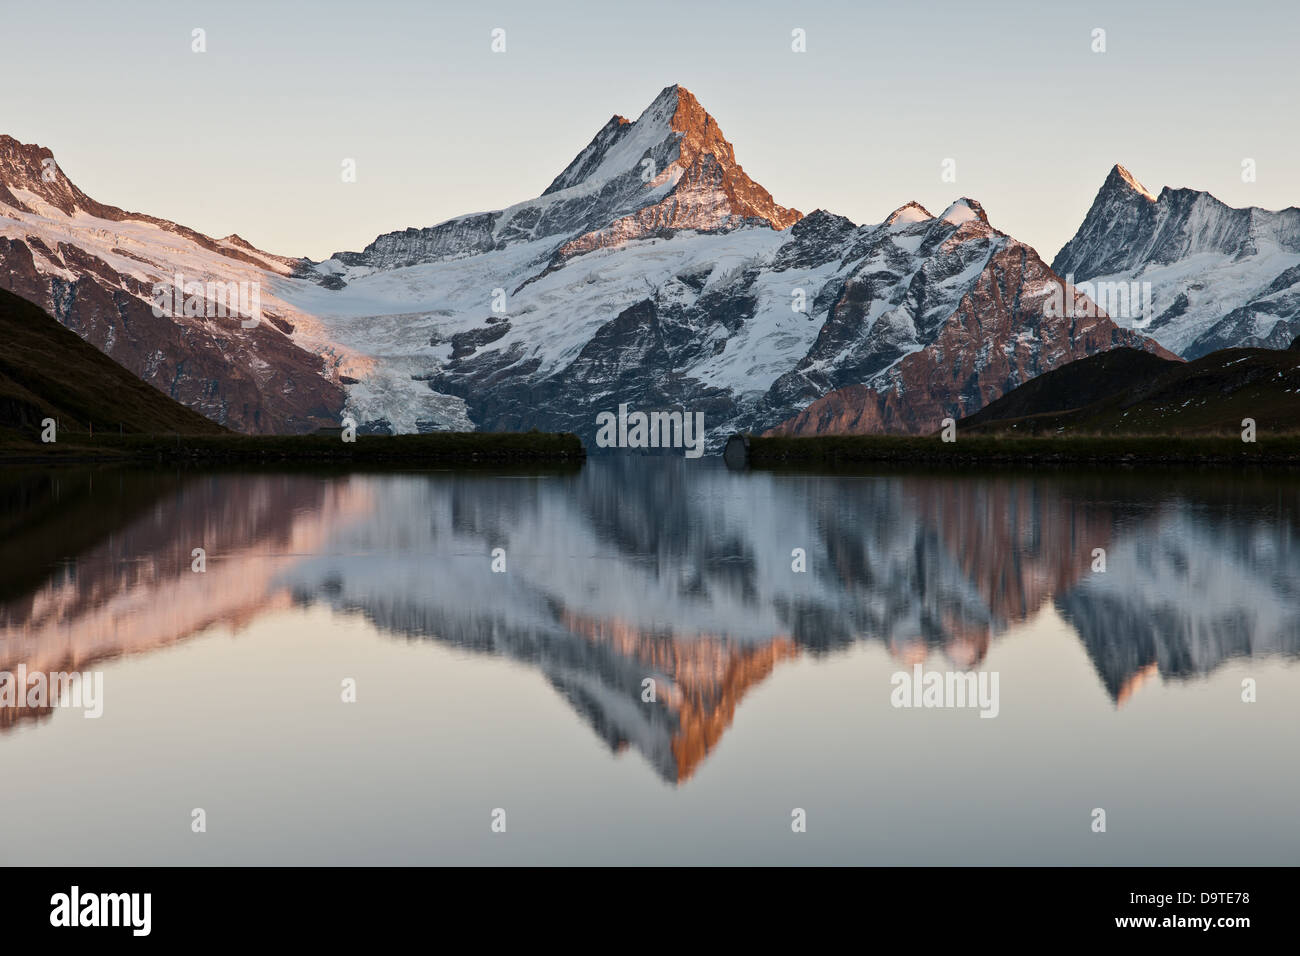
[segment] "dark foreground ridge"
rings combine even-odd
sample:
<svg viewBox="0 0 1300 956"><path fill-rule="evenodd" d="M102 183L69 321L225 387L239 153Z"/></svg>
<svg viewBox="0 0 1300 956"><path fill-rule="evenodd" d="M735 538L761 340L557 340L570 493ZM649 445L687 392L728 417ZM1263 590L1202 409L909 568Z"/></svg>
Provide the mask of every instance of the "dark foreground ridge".
<svg viewBox="0 0 1300 956"><path fill-rule="evenodd" d="M939 436L896 436L748 437L748 464L753 467L787 467L851 465L865 463L890 463L953 466L990 465L1068 465L1091 464L1118 465L1300 466L1300 434L1272 437L1261 434L1255 443L1242 442L1241 437L1142 435L1031 437L972 436L959 434L955 442L943 442Z"/></svg>
<svg viewBox="0 0 1300 956"><path fill-rule="evenodd" d="M1117 349L1084 358L1038 376L957 423L959 436L975 433L1014 435L1168 435L1172 436L1239 435L1245 419L1254 421L1260 435L1300 434L1300 342L1298 338L1289 349L1233 348L1220 350L1188 363L1164 360L1132 349Z"/></svg>
<svg viewBox="0 0 1300 956"><path fill-rule="evenodd" d="M227 430L147 384L37 306L4 290L0 290L0 423L0 447L11 442L21 443L25 435L38 441L42 422L47 416L75 431L152 432L219 435L227 434Z"/></svg>

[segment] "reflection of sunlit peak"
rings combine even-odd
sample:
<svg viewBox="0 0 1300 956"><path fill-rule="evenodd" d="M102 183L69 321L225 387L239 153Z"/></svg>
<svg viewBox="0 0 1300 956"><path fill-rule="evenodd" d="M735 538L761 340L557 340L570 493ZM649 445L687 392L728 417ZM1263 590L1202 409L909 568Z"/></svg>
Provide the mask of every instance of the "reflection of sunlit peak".
<svg viewBox="0 0 1300 956"><path fill-rule="evenodd" d="M1121 707L1152 677L1158 674L1159 670L1157 661L1152 661L1129 676L1120 687L1116 695L1116 708Z"/></svg>
<svg viewBox="0 0 1300 956"><path fill-rule="evenodd" d="M959 669L971 669L983 662L987 654L991 642L990 629L986 624L969 624L953 614L945 614L944 619L945 629L950 636L945 645L944 650L951 662Z"/></svg>
<svg viewBox="0 0 1300 956"><path fill-rule="evenodd" d="M889 643L891 656L909 666L924 663L929 655L929 648L920 637L899 639L891 639Z"/></svg>
<svg viewBox="0 0 1300 956"><path fill-rule="evenodd" d="M983 662L988 645L987 640L974 640L966 638L955 638L945 646L946 653L953 665L960 670L971 670Z"/></svg>
<svg viewBox="0 0 1300 956"><path fill-rule="evenodd" d="M769 677L778 662L799 655L799 647L790 635L775 635L766 643L737 642L722 636L709 634L682 636L669 631L646 630L624 619L596 617L565 609L559 618L568 631L596 644L613 648L621 657L633 659L658 676L655 704L675 719L669 743L675 780L679 784L690 778L717 744L734 719L735 709L749 690ZM621 751L629 742L620 738L615 748Z"/></svg>

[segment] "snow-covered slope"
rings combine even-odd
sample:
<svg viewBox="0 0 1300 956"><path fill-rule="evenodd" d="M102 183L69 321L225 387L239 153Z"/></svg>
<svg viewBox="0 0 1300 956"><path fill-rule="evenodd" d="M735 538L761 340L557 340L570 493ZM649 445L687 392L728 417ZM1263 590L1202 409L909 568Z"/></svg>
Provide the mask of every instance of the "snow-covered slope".
<svg viewBox="0 0 1300 956"><path fill-rule="evenodd" d="M40 305L61 322L159 390L219 422L248 432L294 432L336 422L345 397L337 381L338 357L306 351L292 342L293 325L284 317L292 309L272 293L272 283L290 274L298 262L261 252L234 234L219 241L168 221L107 206L88 197L62 173L49 150L0 136L0 286ZM204 283L204 315L155 314L154 288L175 286L179 274L185 283ZM227 315L206 315L207 283L233 283L244 290L250 307L257 290L262 321L246 329L247 313L227 308Z"/></svg>
<svg viewBox="0 0 1300 956"><path fill-rule="evenodd" d="M1052 269L1079 282L1150 282L1152 315L1114 316L1120 324L1141 329L1171 350L1191 360L1224 347L1286 347L1300 332L1300 208L1271 211L1255 208L1231 208L1204 191L1164 187L1156 197L1121 166L1113 167L1075 236L1057 254Z"/></svg>

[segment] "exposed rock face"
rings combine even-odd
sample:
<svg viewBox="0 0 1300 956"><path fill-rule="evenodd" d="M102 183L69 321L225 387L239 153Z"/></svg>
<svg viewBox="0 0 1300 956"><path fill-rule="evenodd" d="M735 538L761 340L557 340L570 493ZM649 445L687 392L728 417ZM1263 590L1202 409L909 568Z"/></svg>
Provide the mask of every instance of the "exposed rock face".
<svg viewBox="0 0 1300 956"><path fill-rule="evenodd" d="M370 266L383 269L400 268L428 262L479 254L496 248L494 228L502 213L491 212L468 216L424 229L410 228L378 237L360 253L350 252L337 252L333 258L347 266Z"/></svg>
<svg viewBox="0 0 1300 956"><path fill-rule="evenodd" d="M1053 268L1065 273L1073 273L1078 280L1085 280L1101 274L1117 272L1139 267L1143 263L1145 254L1155 252L1150 246L1154 231L1156 198L1123 167L1116 164L1107 176L1084 222L1074 236L1059 252L1053 261ZM1145 237L1144 245L1133 245L1133 239ZM1172 251L1167 246L1156 254L1167 255Z"/></svg>
<svg viewBox="0 0 1300 956"><path fill-rule="evenodd" d="M1122 346L1141 348L1166 357L1174 357L1147 338L1118 326L1083 300L1063 315L1054 315L1049 303L1054 285L1062 299L1071 293L1030 247L989 231L992 253L969 291L962 296L955 311L935 325L929 343L894 362L899 349L887 336L868 335L855 346L868 361L854 372L872 385L856 384L824 395L788 421L771 431L775 434L800 435L935 431L944 418L962 418L1039 374L1091 354ZM866 302L854 302L851 284L837 309L841 324L849 324Z"/></svg>
<svg viewBox="0 0 1300 956"><path fill-rule="evenodd" d="M190 435L228 434L225 428L167 397L63 325L35 304L0 288L0 424L0 430L15 430L36 447L44 420L52 416L58 424L59 440L70 434L75 442L99 429L122 433L176 433Z"/></svg>
<svg viewBox="0 0 1300 956"><path fill-rule="evenodd" d="M1113 167L1075 236L1061 249L1052 264L1058 274L1093 283L1135 282L1151 284L1152 316L1114 316L1120 324L1141 329L1189 360L1224 347L1284 347L1300 330L1300 207L1273 212L1254 207L1233 209L1202 190L1163 188L1156 197L1122 167Z"/></svg>
<svg viewBox="0 0 1300 956"><path fill-rule="evenodd" d="M244 432L297 432L337 422L345 397L320 356L296 346L288 334L294 328L273 311L272 279L288 273L296 262L261 252L236 235L218 241L171 222L125 211L93 201L63 175L49 150L0 136L0 286L41 306L62 323L160 391L217 422ZM254 328L243 328L240 313L218 317L154 314L154 283L172 284L178 271L187 281L246 282L266 290L264 320Z"/></svg>
<svg viewBox="0 0 1300 956"><path fill-rule="evenodd" d="M555 178L542 195L547 196L567 190L597 176L603 162L613 148L628 137L633 131L635 123L616 113L596 135L588 146Z"/></svg>

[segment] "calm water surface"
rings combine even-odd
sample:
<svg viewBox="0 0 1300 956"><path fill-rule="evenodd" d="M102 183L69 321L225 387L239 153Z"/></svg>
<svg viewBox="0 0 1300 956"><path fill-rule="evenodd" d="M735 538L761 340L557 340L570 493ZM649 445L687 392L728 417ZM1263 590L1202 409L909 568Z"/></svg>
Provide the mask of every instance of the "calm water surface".
<svg viewBox="0 0 1300 956"><path fill-rule="evenodd" d="M537 863L1300 864L1300 484L1293 476L994 474L781 475L731 472L712 461L596 459L578 472L505 476L477 473L171 475L102 470L9 473L0 478L4 539L0 552L0 670L102 672L103 717L89 720L73 707L1 707L0 864L307 863ZM921 670L997 672L998 716L985 720L976 708L895 708L893 675ZM1093 808L1106 809L1107 832L1091 832ZM807 833L791 832L792 809L806 811ZM191 832L193 809L206 811L207 832ZM506 833L491 832L494 809L505 810ZM196 547L206 549L206 571L191 570ZM805 551L807 572L792 571L795 548ZM1256 702L1243 703L1243 681L1254 681Z"/></svg>

